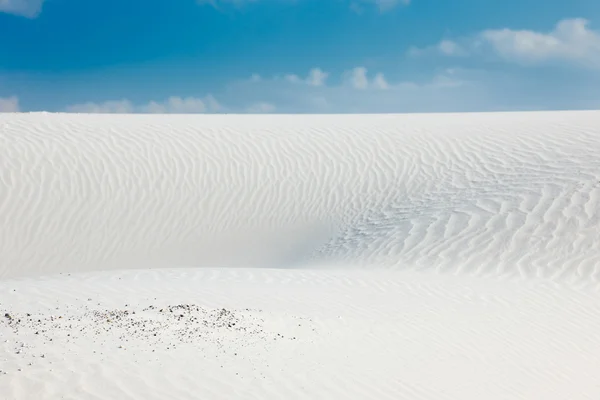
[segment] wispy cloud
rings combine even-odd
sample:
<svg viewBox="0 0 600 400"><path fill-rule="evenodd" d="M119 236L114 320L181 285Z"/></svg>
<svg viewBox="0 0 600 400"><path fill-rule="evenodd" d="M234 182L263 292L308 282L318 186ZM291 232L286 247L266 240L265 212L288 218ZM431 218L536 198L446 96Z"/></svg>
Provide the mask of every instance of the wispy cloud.
<svg viewBox="0 0 600 400"><path fill-rule="evenodd" d="M435 45L426 47L425 48L411 47L408 52L408 56L416 57L430 55L435 54L447 56L464 56L468 55L468 50L458 43L452 40L444 39Z"/></svg>
<svg viewBox="0 0 600 400"><path fill-rule="evenodd" d="M212 113L221 111L223 107L221 105L211 94L202 98L188 97L184 98L178 97L171 97L163 102L152 102L140 108L141 112L156 113Z"/></svg>
<svg viewBox="0 0 600 400"><path fill-rule="evenodd" d="M4 98L0 98L0 112L4 113L7 112L18 112L20 111L19 100L16 96L10 96L12 97Z"/></svg>
<svg viewBox="0 0 600 400"><path fill-rule="evenodd" d="M249 78L232 81L218 92L219 103L213 96L197 97L172 97L164 101L135 104L128 100L111 101L100 103L87 103L68 107L67 111L93 113L211 113L218 112L241 113L374 113L449 112L530 110L574 108L589 108L590 104L597 104L598 96L585 88L570 88L563 86L548 86L544 80L532 81L531 76L522 76L507 72L478 69L448 68L435 71L428 79L416 80L391 80L379 70L370 71L363 65L334 73L315 68L305 74L283 74L267 77L254 74ZM547 95L541 97L537 94L541 87ZM328 79L321 79L326 75Z"/></svg>
<svg viewBox="0 0 600 400"><path fill-rule="evenodd" d="M461 38L454 40L443 40L435 45L424 48L412 48L408 51L410 56L421 56L429 54L436 54L446 56L481 56L494 55L505 61L526 65L538 65L543 63L561 61L593 68L600 68L600 32L590 29L589 21L581 18L561 20L550 32L539 32L530 30L498 29L491 29L482 31L471 37Z"/></svg>
<svg viewBox="0 0 600 400"><path fill-rule="evenodd" d="M250 79L230 83L228 92L230 97L248 99L258 92L262 101L276 106L276 112L289 113L337 113L441 111L461 111L475 106L484 107L484 101L478 87L472 85L461 76L461 72L457 70L449 70L441 71L425 82L400 81L390 82L383 73L378 71L370 71L362 65L336 74L327 73L330 78L321 85L298 84L307 80L290 79L290 74L282 76L262 77L255 75Z"/></svg>
<svg viewBox="0 0 600 400"><path fill-rule="evenodd" d="M376 5L379 9L381 11L387 11L401 4L406 5L410 4L410 0L360 0L364 3L372 3Z"/></svg>
<svg viewBox="0 0 600 400"><path fill-rule="evenodd" d="M239 6L250 3L255 3L260 1L262 0L196 0L196 3L200 5L209 5L214 7L217 8L221 5L228 5L226 4L232 5Z"/></svg>
<svg viewBox="0 0 600 400"><path fill-rule="evenodd" d="M289 74L284 76L286 80L292 83L303 83L312 86L322 86L325 84L329 74L325 72L319 68L314 68L309 71L307 78L302 78L294 74Z"/></svg>
<svg viewBox="0 0 600 400"><path fill-rule="evenodd" d="M490 45L498 55L507 60L528 64L532 64L555 60L564 60L589 66L600 67L600 34L596 31L589 29L589 21L582 19L568 19L559 22L551 32L543 33L527 30L513 30L509 29L495 30L486 30L480 34L479 38Z"/></svg>
<svg viewBox="0 0 600 400"><path fill-rule="evenodd" d="M145 104L137 105L126 99L118 100L113 100L100 103L90 102L68 106L65 111L76 113L150 113L165 114L170 113L174 114L178 113L182 114L187 113L212 113L222 111L222 106L213 96L209 95L203 98L187 97L184 98L175 96L170 97L166 100L161 102L151 101Z"/></svg>
<svg viewBox="0 0 600 400"><path fill-rule="evenodd" d="M100 103L90 102L68 106L66 110L67 112L80 113L132 113L134 109L133 104L128 100L125 99L121 100L113 100Z"/></svg>
<svg viewBox="0 0 600 400"><path fill-rule="evenodd" d="M43 4L45 0L0 0L0 12L2 12L25 17L30 18L34 18L38 16L42 9Z"/></svg>
<svg viewBox="0 0 600 400"><path fill-rule="evenodd" d="M375 6L379 11L384 12L388 11L400 5L409 5L412 0L348 0L348 3L351 9L358 13L362 12L364 6ZM209 5L217 9L225 5L241 6L254 3L263 2L266 0L196 0L197 3L201 5ZM292 3L296 0L284 0Z"/></svg>
<svg viewBox="0 0 600 400"><path fill-rule="evenodd" d="M297 74L284 74L266 78L254 73L251 78L231 82L219 95L219 100L224 100L227 108L210 95L203 97L171 97L165 101L136 104L126 99L101 102L91 102L69 106L65 111L80 113L212 113L224 111L234 113L314 113L384 112L449 111L460 110L459 102L455 99L449 101L449 97L468 86L456 71L448 70L437 74L430 80L422 83L410 82L389 82L382 72L368 70L364 67L360 66L336 74L330 83L326 78L333 75L319 68L313 68L303 77Z"/></svg>
<svg viewBox="0 0 600 400"><path fill-rule="evenodd" d="M376 73L372 79L369 79L368 74L367 68L363 67L356 67L351 70L344 73L344 81L352 87L356 89L362 90L371 88L372 89L376 89L385 90L391 88L387 81L383 73L380 72Z"/></svg>

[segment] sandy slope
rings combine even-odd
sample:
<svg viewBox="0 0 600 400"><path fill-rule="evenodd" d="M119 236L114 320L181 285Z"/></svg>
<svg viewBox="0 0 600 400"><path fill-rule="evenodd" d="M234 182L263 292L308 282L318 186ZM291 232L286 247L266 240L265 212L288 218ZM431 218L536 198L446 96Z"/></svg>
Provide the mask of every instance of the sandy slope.
<svg viewBox="0 0 600 400"><path fill-rule="evenodd" d="M29 279L0 283L3 299L1 307L9 310L14 321L10 329L0 325L7 342L0 344L0 368L8 373L0 376L0 392L12 399L284 399L597 399L600 391L597 372L600 368L600 305L596 293L557 288L538 282L521 283L405 272L359 271L239 270L185 269L100 273L35 280Z"/></svg>
<svg viewBox="0 0 600 400"><path fill-rule="evenodd" d="M600 262L600 156L600 114L593 112L572 113L384 116L172 116L11 115L0 117L0 277L25 276L51 272L184 265L202 266L279 267L321 262L492 273L555 276L559 275L593 277Z"/></svg>
<svg viewBox="0 0 600 400"><path fill-rule="evenodd" d="M26 114L0 116L0 315L0 398L139 399L254 398L259 399L402 398L427 399L595 399L600 397L600 296L597 292L600 252L600 112L559 112L506 114L370 116L114 116Z"/></svg>

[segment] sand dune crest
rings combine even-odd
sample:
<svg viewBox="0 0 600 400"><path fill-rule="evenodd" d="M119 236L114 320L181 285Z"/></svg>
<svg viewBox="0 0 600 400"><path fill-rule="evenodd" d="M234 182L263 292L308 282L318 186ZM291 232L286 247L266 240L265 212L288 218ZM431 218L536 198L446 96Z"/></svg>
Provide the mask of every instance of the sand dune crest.
<svg viewBox="0 0 600 400"><path fill-rule="evenodd" d="M0 275L4 277L34 275L61 271L182 266L284 267L326 263L397 268L429 268L444 271L586 279L595 278L600 260L600 113L593 112L372 116L120 116L31 114L1 116L0 141Z"/></svg>

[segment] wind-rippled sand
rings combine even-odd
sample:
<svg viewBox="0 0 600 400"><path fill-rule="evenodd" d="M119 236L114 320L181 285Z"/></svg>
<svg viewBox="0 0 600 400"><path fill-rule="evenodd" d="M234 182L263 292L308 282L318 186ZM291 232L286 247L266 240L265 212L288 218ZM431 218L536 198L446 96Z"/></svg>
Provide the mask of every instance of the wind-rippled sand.
<svg viewBox="0 0 600 400"><path fill-rule="evenodd" d="M600 299L600 111L484 114L291 116L183 116L27 114L0 114L0 398L15 399L338 399L600 399Z"/></svg>

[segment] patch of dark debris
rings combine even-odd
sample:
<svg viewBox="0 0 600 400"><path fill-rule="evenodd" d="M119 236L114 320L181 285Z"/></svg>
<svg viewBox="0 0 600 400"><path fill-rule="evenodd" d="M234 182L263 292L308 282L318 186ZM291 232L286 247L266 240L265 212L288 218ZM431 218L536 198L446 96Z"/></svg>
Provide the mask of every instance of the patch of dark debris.
<svg viewBox="0 0 600 400"><path fill-rule="evenodd" d="M224 309L212 309L193 304L180 304L176 305L137 307L126 305L118 309L108 309L85 307L79 310L55 308L51 313L25 313L3 312L2 324L13 332L18 340L10 344L15 355L22 356L31 353L42 345L65 346L65 351L69 344L86 343L93 343L94 352L102 354L109 351L129 351L133 347L144 352L171 351L183 345L211 346L223 352L230 352L236 356L241 349L261 343L271 343L275 341L296 341L296 337L265 329L261 310L244 309L240 310ZM37 359L44 358L44 354L34 354Z"/></svg>
<svg viewBox="0 0 600 400"><path fill-rule="evenodd" d="M138 362L160 362L163 353L178 350L185 352L196 351L199 357L216 358L223 362L244 362L257 365L263 362L254 355L276 351L277 346L301 340L307 341L315 330L313 322L308 318L289 316L285 317L295 319L286 332L279 331L273 324L265 324L265 311L253 309L213 309L194 304L159 305L149 300L146 306L125 304L121 307L106 307L89 300L80 306L67 305L40 312L16 312L12 310L0 310L0 365L10 357L16 362L13 372L24 371L29 367L41 364L50 370L68 353L89 361L95 359L101 362L108 357L117 356L123 352ZM0 368L0 377L7 374L6 369ZM257 346L261 349L258 353L254 350Z"/></svg>
<svg viewBox="0 0 600 400"><path fill-rule="evenodd" d="M243 310L211 309L189 304L160 307L152 305L137 311L126 306L122 309L104 310L90 309L78 314L69 312L62 313L57 309L57 314L49 315L18 314L4 313L4 321L17 335L26 331L30 331L44 339L50 341L63 333L72 340L82 336L101 336L108 333L122 332L123 341L131 338L160 341L161 337L166 334L170 339L177 338L176 342L185 343L196 341L200 338L222 337L224 332L264 338L269 335L262 327L264 320L257 316L261 311L248 309ZM270 333L275 337L283 337L277 333Z"/></svg>

